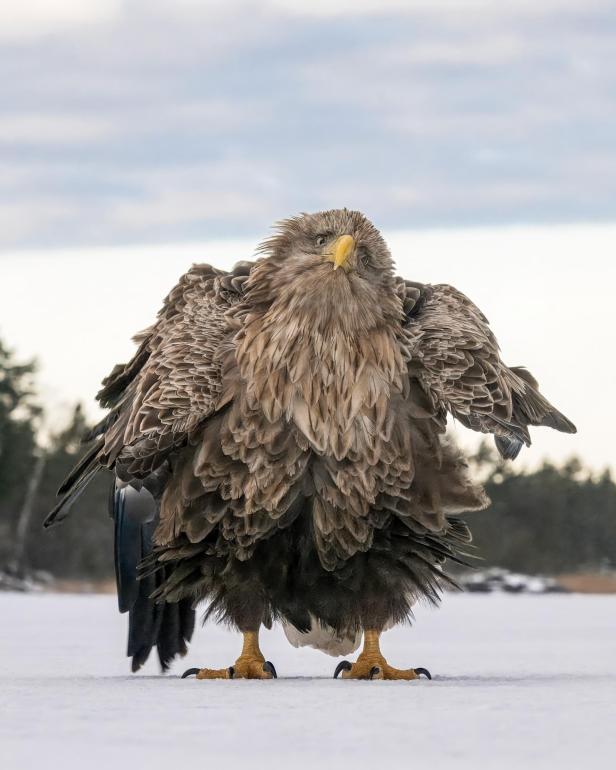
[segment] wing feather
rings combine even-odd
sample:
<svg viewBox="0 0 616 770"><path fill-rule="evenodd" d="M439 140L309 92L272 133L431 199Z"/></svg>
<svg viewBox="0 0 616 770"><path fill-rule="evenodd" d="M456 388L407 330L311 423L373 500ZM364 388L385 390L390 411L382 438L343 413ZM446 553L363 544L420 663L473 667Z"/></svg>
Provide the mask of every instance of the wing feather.
<svg viewBox="0 0 616 770"><path fill-rule="evenodd" d="M498 438L497 447L503 458L517 457L522 444L531 445L528 426L544 426L568 433L576 433L576 427L540 393L535 378L524 367L509 367L502 361L497 341L484 314L461 292L448 284L420 286L399 280L398 287L403 296L405 315L403 327L403 345L408 362L409 372L429 396L435 409L444 409L469 428L485 433L492 433Z"/></svg>
<svg viewBox="0 0 616 770"><path fill-rule="evenodd" d="M82 489L100 467L113 468L118 476L125 481L145 478L161 467L171 452L187 443L192 431L216 411L222 388L225 345L235 331L227 312L243 297L243 286L252 266L251 262L240 262L228 273L204 264L194 265L180 280L167 297L155 323L134 338L139 347L129 363L116 366L105 380L96 399L111 412L89 433L88 439L96 438L97 442L61 486L60 493L65 495L45 522L47 527L65 517L68 505L74 499L73 490Z"/></svg>

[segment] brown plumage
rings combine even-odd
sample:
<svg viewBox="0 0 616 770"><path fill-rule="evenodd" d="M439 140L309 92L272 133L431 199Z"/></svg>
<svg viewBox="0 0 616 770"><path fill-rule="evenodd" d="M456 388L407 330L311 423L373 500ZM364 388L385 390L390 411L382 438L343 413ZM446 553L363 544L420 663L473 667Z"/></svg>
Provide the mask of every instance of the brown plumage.
<svg viewBox="0 0 616 770"><path fill-rule="evenodd" d="M114 470L120 484L147 487L158 502L154 549L141 570L161 575L152 599L167 602L207 600L212 611L246 632L281 617L293 638L319 626L329 640L319 646L338 650L331 640L355 639L360 629L380 629L407 618L414 600L424 596L434 601L446 577L440 565L471 540L468 529L455 515L487 506L485 492L469 478L464 458L443 438L448 413L473 430L494 434L502 456L513 458L530 439L529 426L547 426L570 433L576 428L538 392L537 383L525 369L505 366L485 316L462 294L448 285L425 286L395 277L388 248L375 227L359 212L338 210L287 219L260 249L262 256L255 263L241 262L229 273L196 264L169 294L155 324L137 336L138 350L130 363L114 368L97 397L111 412L90 436L96 443L60 490L66 496L46 521L50 524L66 515L67 506L101 465Z"/></svg>

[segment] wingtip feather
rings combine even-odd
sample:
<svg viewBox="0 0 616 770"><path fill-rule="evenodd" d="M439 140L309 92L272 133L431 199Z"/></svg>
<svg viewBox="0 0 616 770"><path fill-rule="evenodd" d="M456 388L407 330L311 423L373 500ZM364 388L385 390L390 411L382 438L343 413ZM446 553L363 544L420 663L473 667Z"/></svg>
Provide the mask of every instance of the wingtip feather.
<svg viewBox="0 0 616 770"><path fill-rule="evenodd" d="M549 427L563 433L572 434L577 434L577 427L567 418L557 410L554 410L546 414L541 424L542 426Z"/></svg>

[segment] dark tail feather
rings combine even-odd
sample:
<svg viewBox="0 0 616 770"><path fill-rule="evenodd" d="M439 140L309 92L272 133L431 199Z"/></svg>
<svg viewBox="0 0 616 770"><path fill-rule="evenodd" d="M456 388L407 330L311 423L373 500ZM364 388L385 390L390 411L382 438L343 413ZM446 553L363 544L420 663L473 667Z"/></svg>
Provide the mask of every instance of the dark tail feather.
<svg viewBox="0 0 616 770"><path fill-rule="evenodd" d="M151 576L140 582L135 600L128 610L129 616L127 655L132 658L130 669L134 672L138 671L147 660L159 634L163 617L164 606L153 604L148 597L155 587L155 577Z"/></svg>
<svg viewBox="0 0 616 770"><path fill-rule="evenodd" d="M164 614L157 642L157 651L161 667L164 672L176 655L184 656L187 652L187 644L191 639L195 623L195 612L192 607L192 600L184 599L177 603L165 603L164 608Z"/></svg>
<svg viewBox="0 0 616 770"><path fill-rule="evenodd" d="M128 657L132 657L132 670L137 671L147 660L153 647L157 647L161 667L164 672L175 656L185 654L194 628L195 613L188 599L175 604L155 603L150 597L157 587L169 576L165 574L168 568L138 577L138 564L152 552L152 538L158 519L158 505L153 496L144 488L139 491L129 487L114 491L112 515L115 521L115 560L119 610L129 613Z"/></svg>
<svg viewBox="0 0 616 770"><path fill-rule="evenodd" d="M145 582L141 583L137 580L136 569L141 560L151 549L151 535L157 513L157 506L153 497L145 490L138 491L130 487L117 489L114 485L111 515L115 522L114 533L114 555L119 612L126 613L135 605L141 589L146 589Z"/></svg>

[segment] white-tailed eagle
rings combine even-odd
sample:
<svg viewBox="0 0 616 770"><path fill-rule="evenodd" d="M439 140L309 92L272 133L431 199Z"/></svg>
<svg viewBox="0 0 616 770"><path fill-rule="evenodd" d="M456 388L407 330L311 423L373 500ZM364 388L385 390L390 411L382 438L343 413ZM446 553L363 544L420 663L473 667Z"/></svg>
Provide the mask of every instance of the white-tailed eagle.
<svg viewBox="0 0 616 770"><path fill-rule="evenodd" d="M444 437L448 414L472 430L493 434L502 457L513 459L530 440L529 427L544 426L571 433L576 428L545 399L528 370L505 366L485 316L460 292L448 285L422 285L396 277L389 250L377 229L360 213L343 209L298 216L280 223L277 233L262 245L260 258L225 272L204 264L192 266L168 296L154 324L136 337L138 348L131 362L113 369L97 398L110 412L91 434L93 445L59 490L64 497L47 519L47 526L64 517L74 499L101 467L115 473L116 566L121 609L130 610L129 652L136 670L156 645L163 668L177 654L184 653L192 632L195 605L206 601L209 613L232 624L245 638L241 655L230 668L190 670L201 679L220 677L272 678L276 671L258 649L259 627L281 619L292 644L311 644L335 655L354 651L364 634L364 648L354 665L345 661L337 668L345 677L414 679L427 670L391 668L379 650L380 631L407 618L419 597L437 601L440 588L450 580L441 567L447 559L458 559L471 537L459 514L487 506L484 490L470 478L464 458Z"/></svg>

